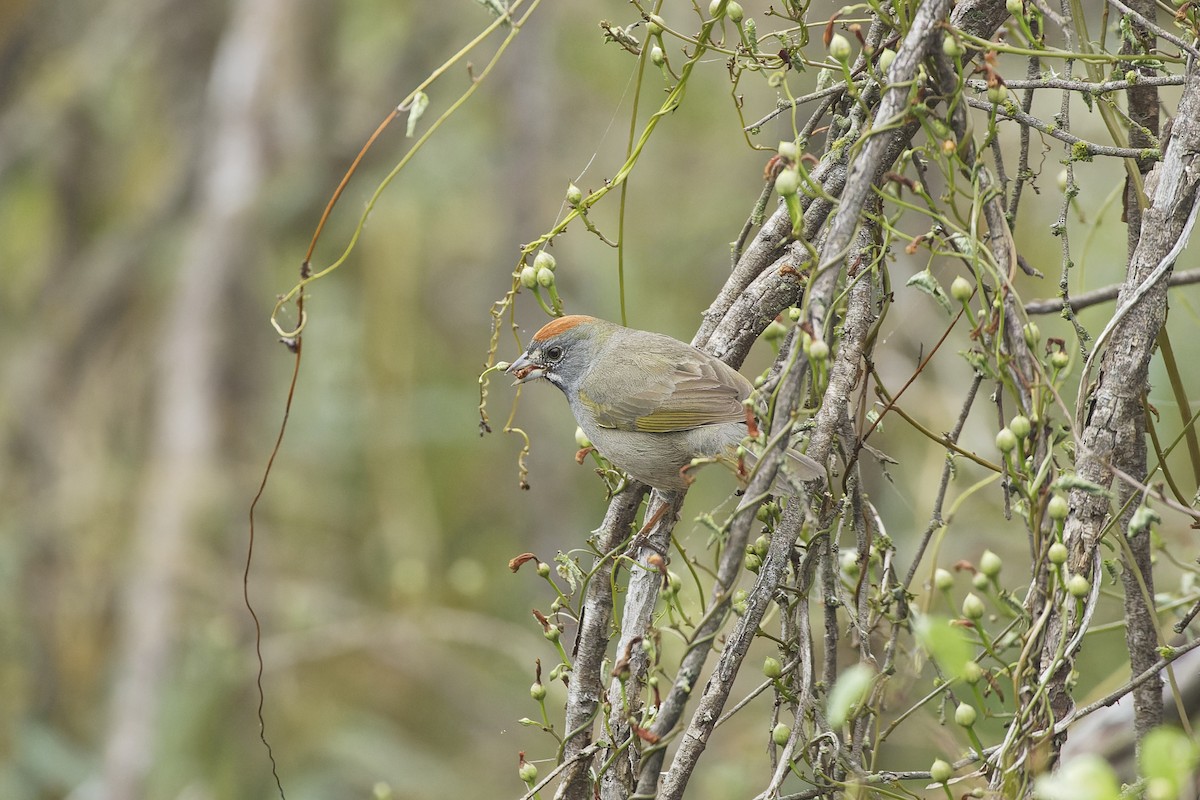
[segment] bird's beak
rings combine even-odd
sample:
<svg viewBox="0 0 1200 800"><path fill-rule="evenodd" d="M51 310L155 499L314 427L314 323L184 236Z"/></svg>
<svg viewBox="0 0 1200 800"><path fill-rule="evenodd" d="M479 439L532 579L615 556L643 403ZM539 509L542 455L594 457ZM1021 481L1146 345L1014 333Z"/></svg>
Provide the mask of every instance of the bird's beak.
<svg viewBox="0 0 1200 800"><path fill-rule="evenodd" d="M507 368L506 373L512 375L517 379L514 383L514 386L520 384L543 377L545 369L539 366L527 358L526 354L522 354Z"/></svg>

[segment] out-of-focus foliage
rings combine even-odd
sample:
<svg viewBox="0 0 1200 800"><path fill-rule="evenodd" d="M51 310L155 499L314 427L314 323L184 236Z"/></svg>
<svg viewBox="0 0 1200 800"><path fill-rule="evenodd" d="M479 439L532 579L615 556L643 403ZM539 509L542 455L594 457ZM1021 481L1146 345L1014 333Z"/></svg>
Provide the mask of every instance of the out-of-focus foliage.
<svg viewBox="0 0 1200 800"><path fill-rule="evenodd" d="M480 2L432 3L128 0L23 0L0 8L0 568L0 797L20 799L99 796L132 763L145 762L137 797L264 798L275 790L256 715L254 625L242 599L248 509L277 432L293 361L266 321L274 296L290 286L324 203L374 125L417 83L492 20ZM517 722L538 712L527 693L536 658L555 659L529 609L547 598L531 570L510 574L507 559L530 550L546 561L581 544L603 510L604 488L588 468L574 466L573 425L555 392L525 392L517 420L534 434L527 493L518 490L517 437L478 437L478 374L488 345L488 304L507 290L520 248L559 219L568 181L595 190L624 162L636 60L602 39L598 20L638 21L628 2L542 3L491 76L382 196L346 266L308 292L303 366L286 437L261 505L248 590L262 624L267 731L289 798L518 795L518 751L544 752L545 733ZM629 323L687 338L729 270L729 248L760 191L767 154L747 146L721 58L698 69L684 106L663 122L630 186L624 232ZM876 441L905 467L871 472L868 488L901 550L924 524L942 458L892 420ZM1080 174L1073 256L1088 287L1119 279L1125 240L1110 193L1122 174L1114 162ZM619 315L615 251L585 233L555 242L560 291L569 311ZM899 385L945 323L926 294L901 288L880 336L896 360L877 367ZM372 149L323 234L314 263L325 266L340 255L372 190L410 144L398 123ZM1025 542L990 535L999 496L957 506L936 559L942 565L997 550L1017 574ZM1037 194L1021 205L1020 250L1051 274L1059 256L1047 223L1057 215L1057 149L1034 145ZM969 366L948 356L931 364L909 402L935 431L952 422L958 397L936 387L968 380ZM702 550L709 532L692 519L726 499L732 485L714 469L691 494L678 535ZM717 758L696 797L722 797L757 784ZM433 88L422 125L445 110L472 78L460 67ZM735 730L713 745L716 752L761 749L761 731ZM777 97L760 85L738 88L750 118L773 107ZM963 446L989 449L995 425L972 419ZM1194 294L1181 293L1170 326L1194 325ZM755 140L769 148L792 132L785 114ZM532 329L544 319L533 301L520 297L518 319ZM651 73L642 102L656 108L665 85ZM928 264L900 253L894 270L916 275ZM1057 287L1021 279L1020 291L1049 297ZM594 213L601 230L616 232L612 205ZM927 266L948 286L955 272L938 258ZM507 408L508 387L492 382L493 409ZM1161 412L1179 415L1166 392L1149 399ZM230 163L221 143L244 146L246 161ZM547 708L561 708L562 685L548 683ZM1044 321L1043 335L1069 335L1067 323ZM1185 534L1176 518L1160 534L1177 543ZM764 368L770 348L760 348L746 373ZM517 342L504 336L501 357L516 355ZM796 78L795 92L816 84L812 73ZM1119 631L1107 656L1120 667ZM1182 361L1194 343L1177 336ZM238 46L261 60L237 61Z"/></svg>

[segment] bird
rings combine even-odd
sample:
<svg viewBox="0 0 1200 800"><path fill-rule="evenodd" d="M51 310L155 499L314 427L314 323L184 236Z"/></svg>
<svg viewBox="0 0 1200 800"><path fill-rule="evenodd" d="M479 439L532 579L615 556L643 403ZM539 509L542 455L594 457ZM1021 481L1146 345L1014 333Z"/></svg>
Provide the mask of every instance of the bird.
<svg viewBox="0 0 1200 800"><path fill-rule="evenodd" d="M744 476L738 449L748 432L749 412L744 402L754 390L752 383L733 367L696 347L663 334L626 327L587 315L566 315L550 321L534 334L527 348L505 371L517 378L514 385L542 379L561 389L582 432L604 458L634 479L662 492L684 491L693 479L687 472L695 459L714 460L734 467ZM825 471L814 459L789 448L786 468L793 483L821 478ZM746 460L753 464L754 455L743 449Z"/></svg>

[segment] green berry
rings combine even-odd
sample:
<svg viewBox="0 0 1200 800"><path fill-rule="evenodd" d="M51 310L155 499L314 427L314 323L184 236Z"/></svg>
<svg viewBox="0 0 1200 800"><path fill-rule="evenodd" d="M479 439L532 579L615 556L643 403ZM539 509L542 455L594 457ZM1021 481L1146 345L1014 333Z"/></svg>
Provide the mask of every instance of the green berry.
<svg viewBox="0 0 1200 800"><path fill-rule="evenodd" d="M536 278L537 272L532 266L526 266L521 270L520 277L520 284L526 288L531 289L537 285L537 280Z"/></svg>
<svg viewBox="0 0 1200 800"><path fill-rule="evenodd" d="M791 728L787 725L783 723L778 723L773 729L771 734L772 740L776 745L782 747L786 745L791 735Z"/></svg>
<svg viewBox="0 0 1200 800"><path fill-rule="evenodd" d="M945 55L950 58L961 58L964 53L964 49L956 37L951 33L947 33L944 37L942 43L942 50Z"/></svg>
<svg viewBox="0 0 1200 800"><path fill-rule="evenodd" d="M1049 356L1050 365L1057 370L1065 369L1069 365L1070 357L1065 351L1057 350Z"/></svg>
<svg viewBox="0 0 1200 800"><path fill-rule="evenodd" d="M543 251L538 253L534 260L533 266L538 271L545 269L553 272L556 267L556 260L549 252Z"/></svg>
<svg viewBox="0 0 1200 800"><path fill-rule="evenodd" d="M1028 437L1031 431L1031 422L1025 415L1017 415L1010 421L1009 428L1018 439L1024 439Z"/></svg>
<svg viewBox="0 0 1200 800"><path fill-rule="evenodd" d="M726 7L726 14L730 20L736 24L741 22L744 17L744 10L740 3L730 0Z"/></svg>
<svg viewBox="0 0 1200 800"><path fill-rule="evenodd" d="M539 577L545 578L549 577L551 571L549 565L544 562L538 562L536 568L536 572Z"/></svg>
<svg viewBox="0 0 1200 800"><path fill-rule="evenodd" d="M534 764L527 762L523 762L520 766L518 772L520 779L528 785L531 785L537 781L538 775L538 770Z"/></svg>
<svg viewBox="0 0 1200 800"><path fill-rule="evenodd" d="M996 578L999 574L1002 568L1002 559L995 552L986 549L980 558L979 566L980 572L989 578Z"/></svg>
<svg viewBox="0 0 1200 800"><path fill-rule="evenodd" d="M1068 548L1062 542L1055 542L1048 548L1048 558L1051 563L1055 565L1062 565L1067 561L1069 554Z"/></svg>
<svg viewBox="0 0 1200 800"><path fill-rule="evenodd" d="M1017 447L1017 436L1007 427L1000 430L996 437L995 442L998 449L1003 453L1010 453Z"/></svg>
<svg viewBox="0 0 1200 800"><path fill-rule="evenodd" d="M545 268L537 269L536 276L536 282L540 285L547 288L555 284L555 278L554 273L551 269Z"/></svg>
<svg viewBox="0 0 1200 800"><path fill-rule="evenodd" d="M809 348L809 355L812 360L820 362L826 361L829 356L829 346L823 339L816 339L811 344Z"/></svg>
<svg viewBox="0 0 1200 800"><path fill-rule="evenodd" d="M997 85L988 88L987 93L987 97L990 102L995 105L1001 105L1007 100L1007 92L1003 86Z"/></svg>
<svg viewBox="0 0 1200 800"><path fill-rule="evenodd" d="M973 726L977 718L977 712L973 705L966 703L960 703L955 710L955 722L960 726L966 728Z"/></svg>
<svg viewBox="0 0 1200 800"><path fill-rule="evenodd" d="M578 207L583 198L582 191L572 181L567 188L566 199L568 204L573 207Z"/></svg>
<svg viewBox="0 0 1200 800"><path fill-rule="evenodd" d="M1091 585L1087 578L1079 574L1072 574L1068 580L1067 585L1068 592L1075 598L1085 598L1091 592Z"/></svg>
<svg viewBox="0 0 1200 800"><path fill-rule="evenodd" d="M795 162L799 155L797 146L794 141L781 141L778 146L777 151L780 157L790 162Z"/></svg>
<svg viewBox="0 0 1200 800"><path fill-rule="evenodd" d="M969 301L974 292L974 288L971 283L964 276L957 276L952 282L950 290L951 297L958 302L963 303Z"/></svg>
<svg viewBox="0 0 1200 800"><path fill-rule="evenodd" d="M646 26L648 33L652 36L658 36L662 34L665 28L665 23L661 17L652 13L648 18Z"/></svg>
<svg viewBox="0 0 1200 800"><path fill-rule="evenodd" d="M983 671L980 665L975 660L969 660L964 664L963 671L963 679L970 685L975 685L983 677Z"/></svg>
<svg viewBox="0 0 1200 800"><path fill-rule="evenodd" d="M663 49L656 45L651 48L650 55L650 59L653 64L660 67L664 65L665 61L665 55Z"/></svg>
<svg viewBox="0 0 1200 800"><path fill-rule="evenodd" d="M962 605L962 611L963 617L972 620L979 620L985 614L985 607L983 602L978 596L973 593L969 593L964 599Z"/></svg>
<svg viewBox="0 0 1200 800"><path fill-rule="evenodd" d="M546 697L547 691L544 685L539 682L534 682L530 688L530 696L536 701L541 701Z"/></svg>
<svg viewBox="0 0 1200 800"><path fill-rule="evenodd" d="M763 669L763 674L769 679L774 680L778 679L782 676L783 672L781 663L776 659L772 657L768 657L764 660Z"/></svg>

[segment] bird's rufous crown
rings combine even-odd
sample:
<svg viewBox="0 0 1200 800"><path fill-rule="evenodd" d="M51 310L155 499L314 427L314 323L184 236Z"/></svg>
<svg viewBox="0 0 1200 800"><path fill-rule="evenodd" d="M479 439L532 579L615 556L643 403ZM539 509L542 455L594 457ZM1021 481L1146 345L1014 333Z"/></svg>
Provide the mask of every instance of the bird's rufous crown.
<svg viewBox="0 0 1200 800"><path fill-rule="evenodd" d="M569 315L552 320L534 334L533 341L545 341L577 326L582 323L591 322L594 318L584 315Z"/></svg>

